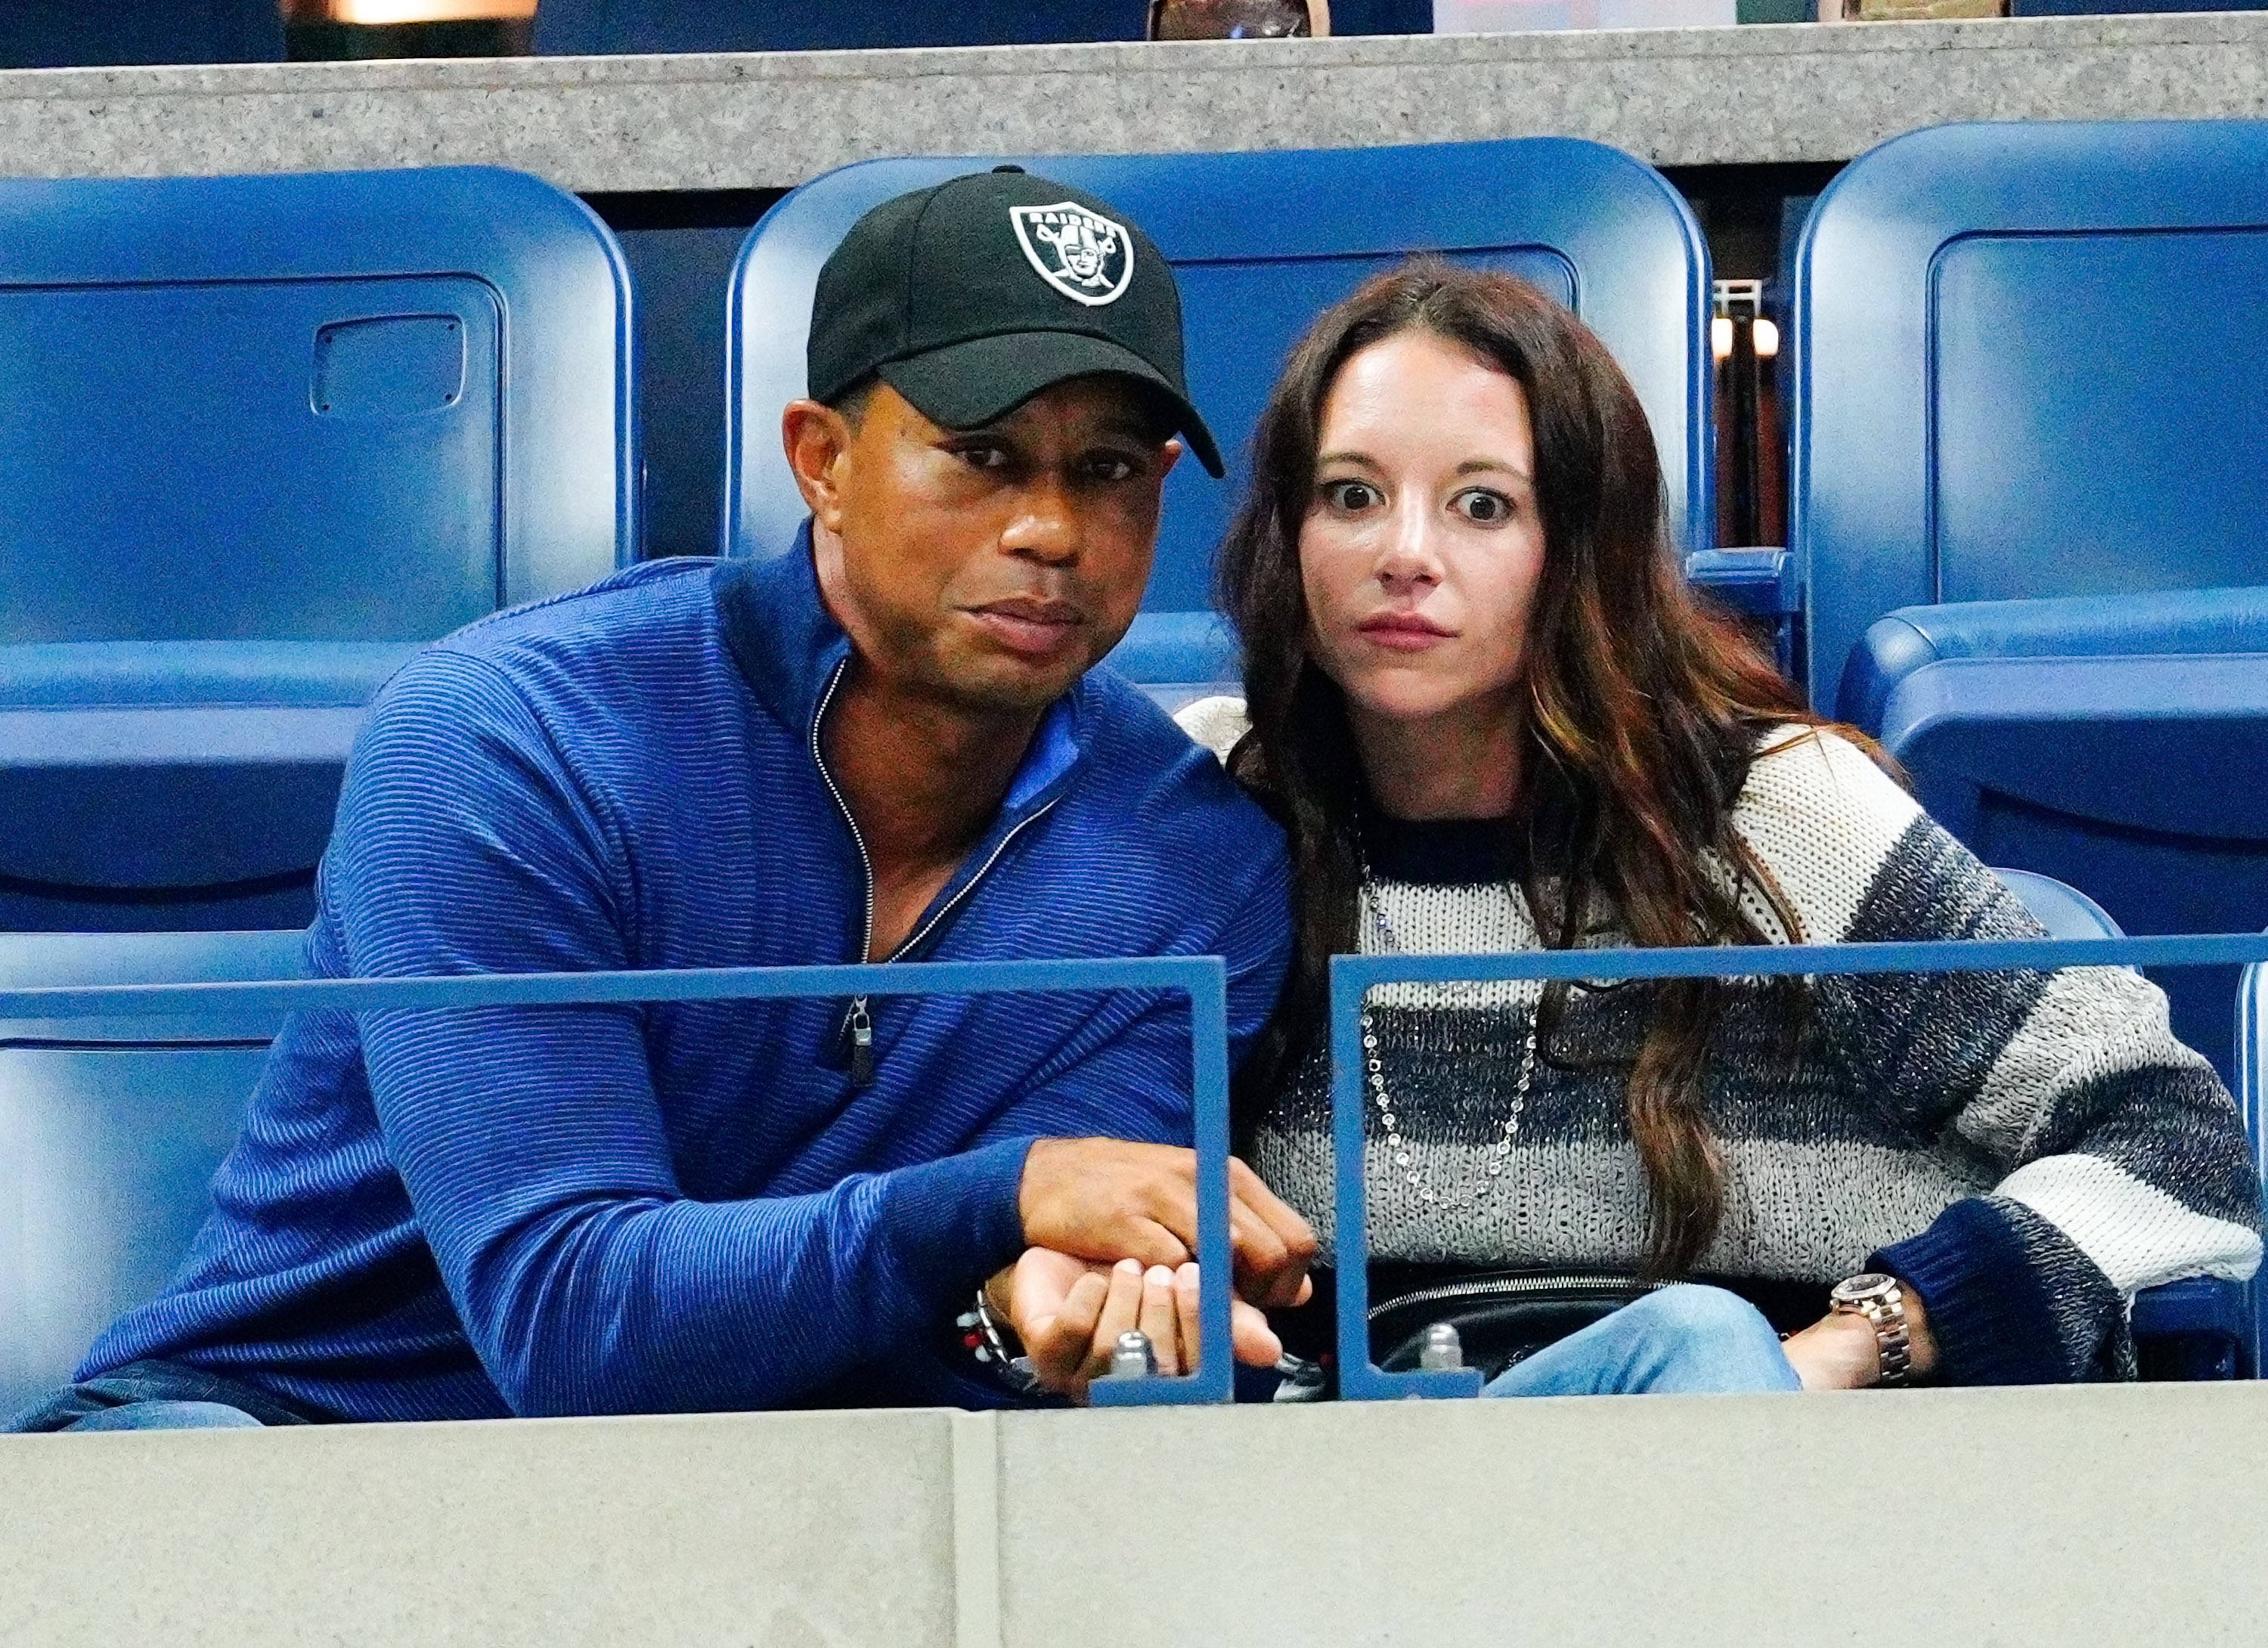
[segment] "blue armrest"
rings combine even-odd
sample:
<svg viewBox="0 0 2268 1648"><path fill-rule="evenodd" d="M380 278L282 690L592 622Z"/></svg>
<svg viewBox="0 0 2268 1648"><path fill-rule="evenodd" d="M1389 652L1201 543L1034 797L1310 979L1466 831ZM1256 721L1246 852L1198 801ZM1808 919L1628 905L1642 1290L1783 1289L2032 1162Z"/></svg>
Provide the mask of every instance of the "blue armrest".
<svg viewBox="0 0 2268 1648"><path fill-rule="evenodd" d="M2192 1379L2230 1379L2253 1377L2255 1326L2251 1289L2248 1284L2197 1276L2137 1292L2132 1302L2132 1329L2136 1342L2176 1341L2182 1375Z"/></svg>
<svg viewBox="0 0 2268 1648"><path fill-rule="evenodd" d="M1884 727L1888 698L1907 675L1932 663L1957 658L2078 658L2154 655L2190 657L2235 653L2268 653L2268 587L2248 586L2088 597L1946 604L1903 607L1876 621L1846 660L1838 695L1837 715L1873 733Z"/></svg>
<svg viewBox="0 0 2268 1648"><path fill-rule="evenodd" d="M2253 842L2268 839L2268 790L2248 778L2268 771L2268 652L2242 654L2127 657L1956 658L1922 664L1891 684L1874 730L1886 749L1908 767L1923 805L1956 836L1973 841L1980 796L1988 791L2080 819L2186 838Z"/></svg>
<svg viewBox="0 0 2268 1648"><path fill-rule="evenodd" d="M1684 560L1689 582L1711 592L1739 611L1760 617L1791 617L1801 609L1801 584L1792 552L1783 547L1713 548L1689 553Z"/></svg>
<svg viewBox="0 0 2268 1648"><path fill-rule="evenodd" d="M11 827L0 834L0 876L58 888L133 889L194 887L251 881L312 867L328 839L342 767L372 696L418 643L151 642L0 645L0 813Z"/></svg>
<svg viewBox="0 0 2268 1648"><path fill-rule="evenodd" d="M393 673L423 647L422 642L206 641L34 643L0 646L0 711L22 708L287 706L327 707L366 705Z"/></svg>

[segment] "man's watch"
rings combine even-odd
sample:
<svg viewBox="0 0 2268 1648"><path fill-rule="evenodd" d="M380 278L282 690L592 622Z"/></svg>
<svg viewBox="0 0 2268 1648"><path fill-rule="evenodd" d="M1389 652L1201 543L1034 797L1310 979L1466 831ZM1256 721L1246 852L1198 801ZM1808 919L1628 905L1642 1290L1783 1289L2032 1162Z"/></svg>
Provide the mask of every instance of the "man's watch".
<svg viewBox="0 0 2268 1648"><path fill-rule="evenodd" d="M1878 1363L1878 1384L1888 1387L1906 1384L1912 1363L1903 1289L1897 1278L1880 1272L1858 1274L1837 1284L1830 1293L1832 1312L1864 1316L1874 1330Z"/></svg>

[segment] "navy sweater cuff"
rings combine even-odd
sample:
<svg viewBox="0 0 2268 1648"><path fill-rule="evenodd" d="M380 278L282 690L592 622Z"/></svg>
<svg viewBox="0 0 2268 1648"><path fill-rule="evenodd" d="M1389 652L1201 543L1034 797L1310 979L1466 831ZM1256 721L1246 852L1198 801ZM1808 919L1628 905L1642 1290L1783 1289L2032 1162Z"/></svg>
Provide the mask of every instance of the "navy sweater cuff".
<svg viewBox="0 0 2268 1648"><path fill-rule="evenodd" d="M1868 1265L1896 1276L1921 1299L1939 1353L1938 1381L1959 1385L2058 1383L2070 1379L2051 1305L2018 1230L1986 1200L1974 1197L1954 1203L1925 1232L1874 1253Z"/></svg>
<svg viewBox="0 0 2268 1648"><path fill-rule="evenodd" d="M1034 1140L1016 1139L892 1172L886 1222L899 1276L918 1311L927 1312L969 1290L1021 1254L1024 1245L1019 1199L1025 1159Z"/></svg>

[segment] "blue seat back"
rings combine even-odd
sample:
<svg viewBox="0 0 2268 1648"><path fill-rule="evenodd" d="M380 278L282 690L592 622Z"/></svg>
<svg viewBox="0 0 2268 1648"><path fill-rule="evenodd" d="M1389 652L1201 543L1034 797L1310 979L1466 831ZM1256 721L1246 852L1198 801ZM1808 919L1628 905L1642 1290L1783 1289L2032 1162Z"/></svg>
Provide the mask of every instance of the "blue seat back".
<svg viewBox="0 0 2268 1648"><path fill-rule="evenodd" d="M1709 440L1708 267L1692 214L1660 174L1622 152L1584 141L1536 138L1463 144L1270 153L1020 158L1020 165L1109 200L1147 232L1174 268L1182 291L1190 390L1231 463L1226 484L1186 461L1169 478L1156 563L1138 626L1121 660L1138 680L1180 681L1190 649L1164 641L1210 607L1213 554L1245 482L1245 445L1290 347L1322 309L1413 252L1430 251L1520 276L1576 310L1615 352L1653 420L1680 548L1705 548L1714 533ZM728 312L726 553L779 554L806 513L780 450L779 411L803 394L811 296L820 266L856 218L882 200L993 164L989 158L878 160L829 173L792 193L755 225L734 272ZM1219 645L1204 660L1223 679L1233 657Z"/></svg>
<svg viewBox="0 0 2268 1648"><path fill-rule="evenodd" d="M94 1337L126 1308L155 1295L183 1257L210 1207L210 1181L235 1139L279 1021L271 1016L188 1016L0 1022L0 1417L65 1381ZM298 977L305 936L292 931L170 935L0 935L0 988Z"/></svg>
<svg viewBox="0 0 2268 1648"><path fill-rule="evenodd" d="M638 504L626 268L612 236L583 203L533 177L485 167L368 173L145 180L0 180L0 929L69 931L304 925L347 747L372 692L415 646L504 607L583 585L634 558Z"/></svg>
<svg viewBox="0 0 2268 1648"><path fill-rule="evenodd" d="M626 563L636 546L627 275L612 236L582 203L531 176L486 167L386 173L159 180L0 181L0 643L224 639L364 641L429 639L503 606L578 585Z"/></svg>
<svg viewBox="0 0 2268 1648"><path fill-rule="evenodd" d="M1800 240L1793 321L1791 536L1806 583L1812 702L1826 707L1852 648L1875 619L1901 606L2268 584L2268 467L2257 460L2256 431L2268 411L2268 335L2254 298L2268 287L2268 123L2250 121L1952 125L1896 137L1851 164L1822 195Z"/></svg>

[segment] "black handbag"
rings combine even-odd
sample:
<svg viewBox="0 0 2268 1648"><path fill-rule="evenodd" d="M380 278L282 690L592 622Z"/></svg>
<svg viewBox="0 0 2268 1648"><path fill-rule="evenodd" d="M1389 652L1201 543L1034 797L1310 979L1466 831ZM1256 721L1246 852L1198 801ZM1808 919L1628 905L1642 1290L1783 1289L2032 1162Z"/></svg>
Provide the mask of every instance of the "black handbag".
<svg viewBox="0 0 2268 1648"><path fill-rule="evenodd" d="M1554 1270L1504 1269L1471 1272L1391 1293L1372 1303L1367 1313L1373 1363L1385 1372L1404 1372L1418 1368L1429 1329L1444 1323L1456 1330L1464 1365L1491 1380L1541 1350L1667 1284L1631 1276Z"/></svg>
<svg viewBox="0 0 2268 1648"><path fill-rule="evenodd" d="M1535 1269L1476 1269L1453 1266L1388 1264L1373 1269L1367 1319L1373 1362L1385 1372L1416 1370L1431 1328L1446 1324L1457 1331L1462 1364L1491 1380L1543 1349L1669 1284L1621 1274ZM1271 1317L1286 1344L1272 1401L1300 1404L1336 1398L1336 1361L1330 1343L1336 1289L1329 1272L1318 1273L1316 1296L1307 1308Z"/></svg>

